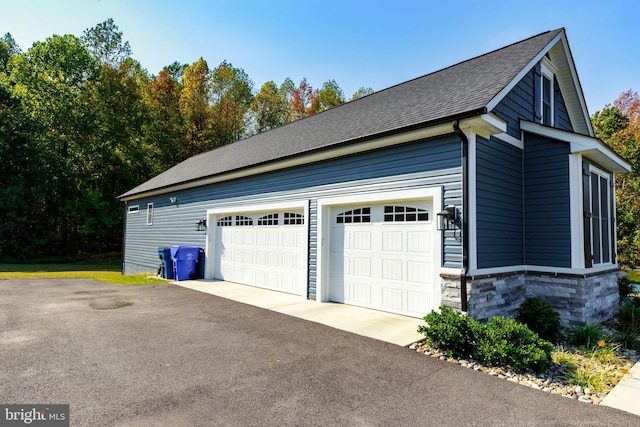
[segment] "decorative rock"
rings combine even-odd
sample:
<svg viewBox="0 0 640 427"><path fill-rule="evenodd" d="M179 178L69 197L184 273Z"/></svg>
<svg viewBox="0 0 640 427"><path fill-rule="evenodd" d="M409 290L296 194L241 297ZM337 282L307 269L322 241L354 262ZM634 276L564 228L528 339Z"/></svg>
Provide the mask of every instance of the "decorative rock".
<svg viewBox="0 0 640 427"><path fill-rule="evenodd" d="M583 392L583 388L581 386L577 385L574 389L576 394L582 394Z"/></svg>

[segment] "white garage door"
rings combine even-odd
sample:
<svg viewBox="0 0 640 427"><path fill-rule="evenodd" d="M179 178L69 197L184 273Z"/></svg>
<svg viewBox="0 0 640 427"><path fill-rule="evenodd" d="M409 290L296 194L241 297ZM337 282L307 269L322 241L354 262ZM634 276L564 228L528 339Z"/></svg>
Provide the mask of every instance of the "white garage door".
<svg viewBox="0 0 640 427"><path fill-rule="evenodd" d="M332 209L330 243L330 300L418 317L425 315L439 304L440 288L434 276L433 232L435 233L435 222L433 216L432 201L417 203L394 203L362 205L336 208Z"/></svg>
<svg viewBox="0 0 640 427"><path fill-rule="evenodd" d="M306 273L307 267L306 228L304 224L304 215L302 211L280 211L245 214L239 213L218 218L216 225L216 247L214 265L214 278L219 279L306 296Z"/></svg>

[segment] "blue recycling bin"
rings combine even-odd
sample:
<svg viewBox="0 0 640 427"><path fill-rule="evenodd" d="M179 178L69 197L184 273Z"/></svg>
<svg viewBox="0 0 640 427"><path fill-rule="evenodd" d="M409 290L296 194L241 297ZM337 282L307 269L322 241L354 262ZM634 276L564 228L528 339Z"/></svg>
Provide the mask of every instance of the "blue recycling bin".
<svg viewBox="0 0 640 427"><path fill-rule="evenodd" d="M170 247L158 247L158 255L161 262L160 269L160 277L167 279L174 279L173 266L173 262L171 256Z"/></svg>
<svg viewBox="0 0 640 427"><path fill-rule="evenodd" d="M196 266L199 256L201 248L190 246L173 246L170 250L172 261L173 259L173 269L175 280L179 281L188 280L196 277L197 273Z"/></svg>

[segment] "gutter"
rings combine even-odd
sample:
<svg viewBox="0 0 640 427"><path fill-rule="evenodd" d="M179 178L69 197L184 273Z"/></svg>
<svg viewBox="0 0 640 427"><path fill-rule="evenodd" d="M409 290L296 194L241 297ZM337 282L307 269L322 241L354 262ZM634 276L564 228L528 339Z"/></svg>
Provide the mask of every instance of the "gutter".
<svg viewBox="0 0 640 427"><path fill-rule="evenodd" d="M461 311L468 312L467 295L467 284L468 268L469 264L468 260L469 248L469 221L468 217L469 195L469 180L468 165L469 161L468 156L468 146L469 142L467 137L463 131L459 128L459 119L453 120L453 130L460 139L462 143L462 222L462 267L460 275L461 287Z"/></svg>

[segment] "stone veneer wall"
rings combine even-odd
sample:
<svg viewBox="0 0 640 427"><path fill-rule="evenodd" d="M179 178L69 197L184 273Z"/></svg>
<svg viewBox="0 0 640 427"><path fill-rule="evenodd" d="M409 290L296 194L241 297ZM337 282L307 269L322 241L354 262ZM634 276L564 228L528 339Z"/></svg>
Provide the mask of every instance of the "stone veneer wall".
<svg viewBox="0 0 640 427"><path fill-rule="evenodd" d="M494 316L516 316L518 307L526 297L537 296L546 301L559 313L561 323L566 326L603 322L617 313L619 300L617 270L586 276L559 276L534 272L505 274L494 277L486 277L467 280L468 314L478 320L485 321ZM460 310L461 306L460 295L460 279L456 277L441 277L442 304Z"/></svg>

